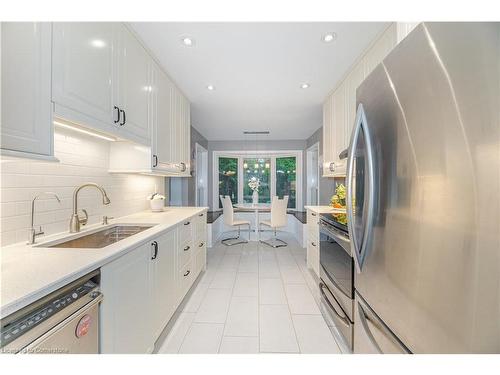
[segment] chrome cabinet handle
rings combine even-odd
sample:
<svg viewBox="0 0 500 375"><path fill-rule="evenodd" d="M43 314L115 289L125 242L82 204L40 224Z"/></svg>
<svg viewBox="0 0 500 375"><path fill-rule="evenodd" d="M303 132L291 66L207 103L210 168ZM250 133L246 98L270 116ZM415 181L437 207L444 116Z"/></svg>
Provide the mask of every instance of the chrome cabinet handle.
<svg viewBox="0 0 500 375"><path fill-rule="evenodd" d="M325 293L324 290L326 288L325 284L321 283L319 285L321 294L324 298L325 302L327 303L330 308L345 325L349 327L351 324L349 320L345 315L341 315L333 305L328 298Z"/></svg>
<svg viewBox="0 0 500 375"><path fill-rule="evenodd" d="M153 155L153 167L157 167L158 163L158 159L157 155Z"/></svg>
<svg viewBox="0 0 500 375"><path fill-rule="evenodd" d="M187 251L190 249L190 246L187 246L182 250Z"/></svg>
<svg viewBox="0 0 500 375"><path fill-rule="evenodd" d="M204 246L204 244L202 241L199 245L200 248Z"/></svg>
<svg viewBox="0 0 500 375"><path fill-rule="evenodd" d="M152 245L154 249L154 253L153 256L150 258L153 260L157 258L158 252L158 245L157 241L153 241L151 244L151 247Z"/></svg>
<svg viewBox="0 0 500 375"><path fill-rule="evenodd" d="M188 276L190 274L190 270L186 270L188 271L184 274L184 277Z"/></svg>
<svg viewBox="0 0 500 375"><path fill-rule="evenodd" d="M120 115L121 113L119 107L115 106L114 105L114 110L116 110L117 117L115 121L114 119L114 122L115 124L120 122Z"/></svg>

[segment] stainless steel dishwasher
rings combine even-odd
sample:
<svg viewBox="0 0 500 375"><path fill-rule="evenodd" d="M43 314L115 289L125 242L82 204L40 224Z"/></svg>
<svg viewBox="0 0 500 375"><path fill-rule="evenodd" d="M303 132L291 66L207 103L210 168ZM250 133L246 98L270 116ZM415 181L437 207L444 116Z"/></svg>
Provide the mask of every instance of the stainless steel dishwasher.
<svg viewBox="0 0 500 375"><path fill-rule="evenodd" d="M0 352L5 353L40 353L52 354L63 353L74 354L81 353L90 354L99 352L99 304L102 299L102 295L99 291L99 281L100 275L99 271L95 271L79 279L14 313L1 320L0 343Z"/></svg>

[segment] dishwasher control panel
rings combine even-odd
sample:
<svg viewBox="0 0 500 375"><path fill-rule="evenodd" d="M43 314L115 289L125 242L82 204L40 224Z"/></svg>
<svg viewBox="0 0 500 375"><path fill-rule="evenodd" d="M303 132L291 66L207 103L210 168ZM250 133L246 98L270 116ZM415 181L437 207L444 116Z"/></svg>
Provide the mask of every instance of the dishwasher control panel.
<svg viewBox="0 0 500 375"><path fill-rule="evenodd" d="M0 338L0 348L15 340L19 337L53 316L62 310L70 306L81 298L95 290L99 286L94 282L88 279L84 284L76 286L56 296L46 303L13 321L1 327Z"/></svg>

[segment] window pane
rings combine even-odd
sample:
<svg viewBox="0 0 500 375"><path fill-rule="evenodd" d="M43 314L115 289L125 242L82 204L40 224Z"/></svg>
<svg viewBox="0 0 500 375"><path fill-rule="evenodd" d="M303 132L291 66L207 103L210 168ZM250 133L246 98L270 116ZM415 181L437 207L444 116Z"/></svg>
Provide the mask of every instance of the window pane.
<svg viewBox="0 0 500 375"><path fill-rule="evenodd" d="M296 157L282 157L280 158L276 158L276 193L280 199L287 194L289 197L288 208L296 208Z"/></svg>
<svg viewBox="0 0 500 375"><path fill-rule="evenodd" d="M233 204L238 203L238 158L219 157L219 195L228 196L230 197ZM219 207L222 208L222 204L219 198Z"/></svg>
<svg viewBox="0 0 500 375"><path fill-rule="evenodd" d="M243 201L246 203L252 203L252 197L253 191L248 184L252 177L258 178L260 182L260 186L258 189L259 199L259 203L271 203L270 190L270 172L271 158L258 158L260 159L251 158L247 159L243 159Z"/></svg>

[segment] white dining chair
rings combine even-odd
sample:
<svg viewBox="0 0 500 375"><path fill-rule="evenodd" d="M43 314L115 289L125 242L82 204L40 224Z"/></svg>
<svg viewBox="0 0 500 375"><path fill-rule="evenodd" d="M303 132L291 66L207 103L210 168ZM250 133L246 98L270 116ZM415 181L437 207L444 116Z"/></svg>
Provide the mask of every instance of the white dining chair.
<svg viewBox="0 0 500 375"><path fill-rule="evenodd" d="M250 236L251 226L250 221L246 220L234 220L234 211L233 206L231 200L229 196L225 196L225 197L221 195L220 198L222 203L223 209L223 216L225 225L234 227L235 225L238 229L238 233L237 237L232 237L221 240L221 244L222 243L227 246L231 246L243 243L247 243L248 241L240 237L241 233L241 226L248 226L249 240Z"/></svg>
<svg viewBox="0 0 500 375"><path fill-rule="evenodd" d="M270 227L274 232L274 238L267 240L263 240L259 241L265 244L274 248L283 247L287 246L287 243L283 240L277 238L277 229L283 227L287 227L287 208L289 196L284 196L283 199L279 199L278 196L273 196L271 204L271 221L265 220L260 221L259 226L264 225Z"/></svg>

